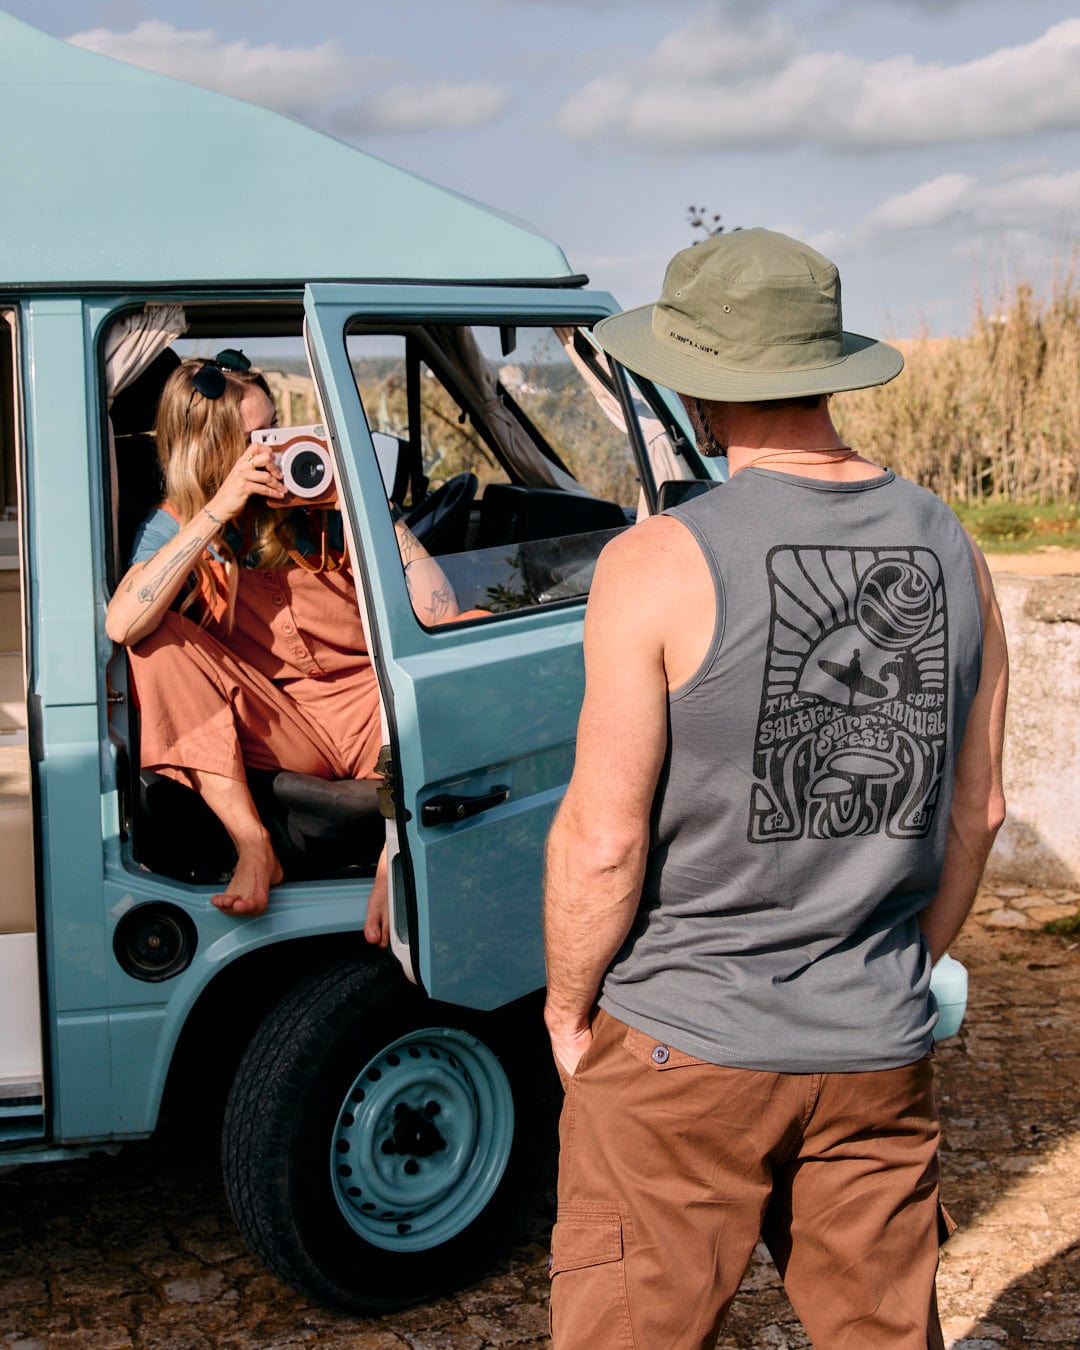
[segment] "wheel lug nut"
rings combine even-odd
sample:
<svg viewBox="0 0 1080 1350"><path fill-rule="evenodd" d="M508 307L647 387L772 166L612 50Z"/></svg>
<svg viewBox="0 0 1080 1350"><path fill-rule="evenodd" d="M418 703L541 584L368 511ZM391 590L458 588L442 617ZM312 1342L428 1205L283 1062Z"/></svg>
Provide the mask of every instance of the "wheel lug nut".
<svg viewBox="0 0 1080 1350"><path fill-rule="evenodd" d="M424 1108L425 1114L431 1117L437 1116L441 1111L441 1105L436 1101L433 1100L426 1103Z"/></svg>
<svg viewBox="0 0 1080 1350"><path fill-rule="evenodd" d="M420 1170L419 1165L415 1159L409 1159L404 1164L404 1171L407 1175L414 1176L418 1174Z"/></svg>

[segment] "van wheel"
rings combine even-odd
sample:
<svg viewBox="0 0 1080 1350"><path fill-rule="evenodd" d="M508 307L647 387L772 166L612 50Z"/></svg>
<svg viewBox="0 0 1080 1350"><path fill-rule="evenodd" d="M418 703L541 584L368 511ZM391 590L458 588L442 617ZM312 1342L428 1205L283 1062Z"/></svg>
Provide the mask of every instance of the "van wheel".
<svg viewBox="0 0 1080 1350"><path fill-rule="evenodd" d="M382 959L334 965L300 983L267 1017L240 1063L224 1120L223 1165L228 1199L242 1235L269 1269L312 1300L360 1313L385 1313L461 1286L481 1273L513 1241L524 1203L550 1170L541 1163L554 1157L554 1095L545 1089L551 1078L538 1008L529 1016L515 1009L484 1016L432 1003L406 982L396 963Z"/></svg>

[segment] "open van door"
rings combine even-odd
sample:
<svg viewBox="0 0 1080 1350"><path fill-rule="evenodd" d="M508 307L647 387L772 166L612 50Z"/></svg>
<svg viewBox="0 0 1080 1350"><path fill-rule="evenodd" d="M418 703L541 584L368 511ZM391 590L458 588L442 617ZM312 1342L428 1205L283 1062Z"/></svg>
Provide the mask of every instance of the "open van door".
<svg viewBox="0 0 1080 1350"><path fill-rule="evenodd" d="M540 988L544 981L540 910L543 843L554 812L570 776L583 681L581 637L586 581L573 604L562 601L568 576L590 572L599 548L628 518L597 520L613 527L527 544L524 560L521 546L497 543L440 559L463 607L476 613L477 591L463 592L459 580L470 568L492 582L479 592L480 609L494 596L491 616L424 627L412 609L371 435L347 348L347 333L391 316L395 324L467 324L505 332L524 326L589 324L616 308L606 295L551 290L439 287L374 287L317 285L308 287L305 302L310 354L339 461L346 512L359 534L359 583L386 707L395 835L400 851L393 868L394 945L412 975L432 998L473 1008L493 1009ZM528 596L497 612L510 580L546 550L564 561L547 594ZM582 488L564 494L582 504Z"/></svg>
<svg viewBox="0 0 1080 1350"><path fill-rule="evenodd" d="M583 328L615 308L609 296L543 288L325 284L305 290L308 351L328 429L361 609L383 696L395 952L402 966L376 951L350 956L300 982L265 1021L237 1070L224 1126L224 1169L231 1205L245 1239L269 1266L310 1297L358 1312L385 1312L467 1282L506 1249L553 1159L559 1094L539 1007L544 978L541 914L542 846L570 774L583 680L581 645L584 602L599 549L656 495L639 436L632 450L625 401ZM393 436L401 454L378 455ZM400 507L410 533L394 524Z"/></svg>
<svg viewBox="0 0 1080 1350"><path fill-rule="evenodd" d="M597 552L632 519L646 476L636 466L617 399L601 411L569 344L614 305L608 296L525 288L312 285L305 292L308 350L332 447L364 622L382 690L386 733L394 946L403 967L375 952L316 971L285 998L255 1037L236 1075L225 1122L224 1169L230 1202L244 1237L265 1263L310 1297L356 1312L383 1312L465 1284L507 1248L553 1157L559 1094L538 1004L544 980L541 908L543 841L571 771L583 676L581 643L584 602ZM386 483L410 478L404 517L428 540L464 617L446 613L441 580L428 610L411 601ZM393 456L377 456L371 434L397 437L409 472L391 472Z"/></svg>

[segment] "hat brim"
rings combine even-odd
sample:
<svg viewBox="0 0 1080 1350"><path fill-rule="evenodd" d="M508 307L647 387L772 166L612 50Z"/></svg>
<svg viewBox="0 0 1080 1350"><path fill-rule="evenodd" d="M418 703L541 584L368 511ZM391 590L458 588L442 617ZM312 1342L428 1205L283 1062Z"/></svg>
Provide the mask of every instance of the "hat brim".
<svg viewBox="0 0 1080 1350"><path fill-rule="evenodd" d="M884 384L899 375L905 358L894 346L855 333L843 332L843 356L827 365L770 371L737 369L721 364L715 357L690 350L676 350L656 339L652 329L652 304L608 316L597 324L593 332L599 345L631 371L686 396L729 402L744 402L842 392Z"/></svg>

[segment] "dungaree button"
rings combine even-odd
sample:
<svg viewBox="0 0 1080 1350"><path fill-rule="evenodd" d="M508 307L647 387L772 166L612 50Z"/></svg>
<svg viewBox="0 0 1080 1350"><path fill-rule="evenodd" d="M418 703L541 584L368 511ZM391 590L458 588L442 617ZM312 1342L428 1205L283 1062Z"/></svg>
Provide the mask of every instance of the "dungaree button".
<svg viewBox="0 0 1080 1350"><path fill-rule="evenodd" d="M660 1065L667 1063L670 1057L670 1051L665 1045L657 1045L653 1050L651 1056L654 1062Z"/></svg>

